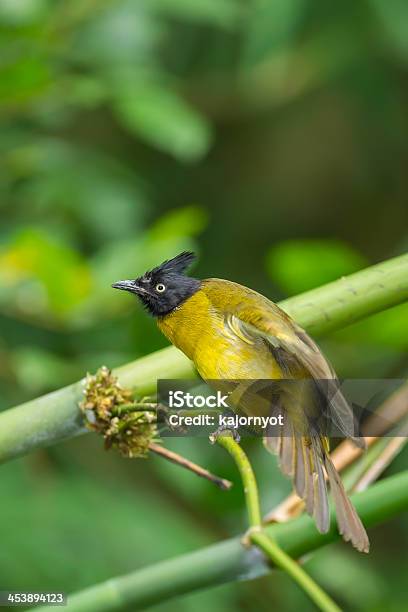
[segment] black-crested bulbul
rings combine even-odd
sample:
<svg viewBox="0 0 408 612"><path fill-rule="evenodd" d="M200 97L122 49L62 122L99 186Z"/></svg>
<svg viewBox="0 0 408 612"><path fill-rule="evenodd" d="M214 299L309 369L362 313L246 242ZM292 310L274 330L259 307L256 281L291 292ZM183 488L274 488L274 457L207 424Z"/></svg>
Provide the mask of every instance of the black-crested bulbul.
<svg viewBox="0 0 408 612"><path fill-rule="evenodd" d="M195 258L194 253L184 252L135 279L117 282L111 286L136 294L151 315L155 316L159 328L170 341L193 361L201 377L205 380L311 379L316 386L320 380L336 381L335 373L316 344L300 326L275 304L257 292L231 281L216 279L197 280L184 274ZM369 552L369 542L366 532L347 494L329 455L329 441L325 432L319 430L311 410L287 392L278 400L285 417L285 425L279 438L266 438L266 447L278 453L282 471L291 477L298 495L305 501L307 511L313 516L320 532L327 532L330 524L326 472L335 503L338 528L344 539L360 551ZM353 427L354 421L352 412L342 394L337 392L329 404L329 416L343 434L363 447L363 439L354 436ZM251 406L245 405L245 412L251 414Z"/></svg>

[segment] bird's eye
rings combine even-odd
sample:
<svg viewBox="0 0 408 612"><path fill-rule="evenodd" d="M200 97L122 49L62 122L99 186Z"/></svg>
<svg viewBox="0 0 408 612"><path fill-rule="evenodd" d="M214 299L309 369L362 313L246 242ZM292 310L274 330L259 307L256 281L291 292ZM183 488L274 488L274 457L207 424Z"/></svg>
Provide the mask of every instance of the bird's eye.
<svg viewBox="0 0 408 612"><path fill-rule="evenodd" d="M160 293L164 292L166 288L164 284L160 283L158 285L157 283L155 290L156 288L156 291Z"/></svg>

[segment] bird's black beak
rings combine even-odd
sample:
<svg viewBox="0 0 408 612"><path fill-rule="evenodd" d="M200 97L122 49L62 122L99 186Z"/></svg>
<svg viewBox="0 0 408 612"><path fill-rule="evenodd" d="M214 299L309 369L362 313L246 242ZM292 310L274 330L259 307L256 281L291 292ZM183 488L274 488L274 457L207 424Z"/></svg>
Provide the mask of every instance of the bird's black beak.
<svg viewBox="0 0 408 612"><path fill-rule="evenodd" d="M123 280L112 284L112 288L118 289L141 295L147 292L142 288L141 288L135 280Z"/></svg>

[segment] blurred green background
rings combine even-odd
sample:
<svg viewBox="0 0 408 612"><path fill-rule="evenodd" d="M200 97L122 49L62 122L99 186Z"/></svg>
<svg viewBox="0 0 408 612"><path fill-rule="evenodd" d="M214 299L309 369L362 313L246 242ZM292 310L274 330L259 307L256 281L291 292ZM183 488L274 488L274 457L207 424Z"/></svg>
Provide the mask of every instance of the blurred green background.
<svg viewBox="0 0 408 612"><path fill-rule="evenodd" d="M135 275L184 249L192 248L201 254L196 275L225 277L248 285L278 300L408 250L408 217L408 4L400 0L375 0L334 2L295 0L111 0L0 0L0 88L1 110L0 169L0 404L3 409L74 381L103 364L114 367L167 344L133 299L110 289L111 282ZM246 519L239 487L227 494L157 458L130 462L102 450L102 441L88 435L1 467L0 545L0 589L71 591L240 532ZM406 609L406 569L403 562L408 541L408 523L402 518L371 531L372 553L366 558L342 543L317 552L306 566L346 609L399 612ZM401 306L325 338L322 344L342 377L402 377L407 376L408 308ZM239 610L311 610L311 605L286 576L277 574L257 581L223 586L155 607L162 611ZM249 449L257 469L266 511L289 491L289 483L278 473L274 459L253 442ZM235 470L221 450L209 446L204 439L172 440L173 447L224 476L236 480ZM406 451L390 466L389 473L408 466Z"/></svg>

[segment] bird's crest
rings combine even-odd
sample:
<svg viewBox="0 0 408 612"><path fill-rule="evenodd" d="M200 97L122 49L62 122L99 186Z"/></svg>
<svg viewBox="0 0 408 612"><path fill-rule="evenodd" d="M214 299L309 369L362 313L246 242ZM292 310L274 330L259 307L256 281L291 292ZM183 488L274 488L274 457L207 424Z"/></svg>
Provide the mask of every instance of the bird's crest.
<svg viewBox="0 0 408 612"><path fill-rule="evenodd" d="M192 263L196 260L196 256L193 252L189 251L184 251L179 254L173 258L165 261L161 264L152 270L151 270L150 274L153 276L157 274L168 274L166 273L175 274L183 274Z"/></svg>

